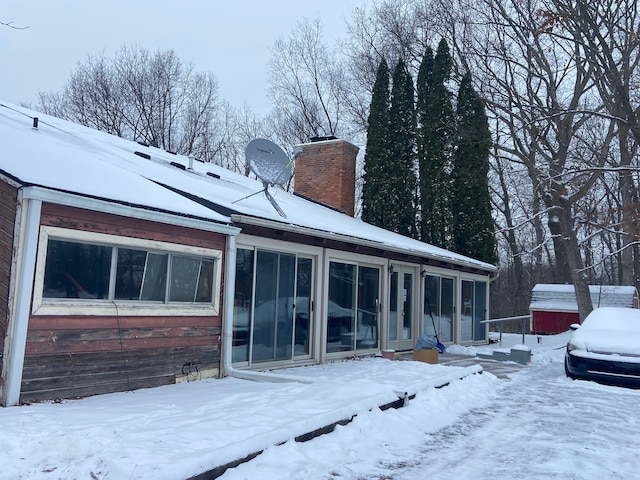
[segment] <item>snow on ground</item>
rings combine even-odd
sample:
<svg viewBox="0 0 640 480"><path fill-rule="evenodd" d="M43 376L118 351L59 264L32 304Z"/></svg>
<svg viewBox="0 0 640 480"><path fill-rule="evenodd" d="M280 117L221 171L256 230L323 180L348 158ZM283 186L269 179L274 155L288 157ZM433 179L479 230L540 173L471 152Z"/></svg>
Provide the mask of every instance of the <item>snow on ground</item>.
<svg viewBox="0 0 640 480"><path fill-rule="evenodd" d="M636 447L640 418L637 408L640 392L567 379L562 368L565 345L570 333L553 336L527 336L524 343L533 349L532 364L518 369L505 381L487 372L455 379L477 367L451 367L414 362L365 359L279 371L282 375L306 379L308 383L262 383L233 379L213 380L100 396L57 404L38 404L0 409L0 479L183 479L266 447L264 452L249 462L228 470L221 478L227 480L250 479L470 479L474 478L581 479L601 478L635 479L639 466ZM293 437L357 413L353 422L305 443L293 441ZM405 408L382 411L374 407L398 397L395 392L413 390L417 395ZM452 347L448 351L473 355L490 347ZM520 335L504 335L502 348L523 343ZM442 389L433 387L446 381L451 383Z"/></svg>

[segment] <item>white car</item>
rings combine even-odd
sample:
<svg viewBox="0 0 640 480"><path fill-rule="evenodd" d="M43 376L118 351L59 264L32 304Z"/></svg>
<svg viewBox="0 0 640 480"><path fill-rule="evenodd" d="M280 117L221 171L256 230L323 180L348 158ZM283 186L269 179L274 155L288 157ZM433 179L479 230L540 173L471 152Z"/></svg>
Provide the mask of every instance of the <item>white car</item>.
<svg viewBox="0 0 640 480"><path fill-rule="evenodd" d="M569 378L591 380L601 383L631 387L640 389L640 309L604 307L593 310L575 332L567 345L567 351L565 357L565 372Z"/></svg>

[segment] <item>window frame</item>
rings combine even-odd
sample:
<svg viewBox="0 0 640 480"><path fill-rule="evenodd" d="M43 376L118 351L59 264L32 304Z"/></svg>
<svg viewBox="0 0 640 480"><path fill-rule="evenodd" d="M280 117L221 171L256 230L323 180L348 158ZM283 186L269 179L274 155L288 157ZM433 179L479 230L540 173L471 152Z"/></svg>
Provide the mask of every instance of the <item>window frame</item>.
<svg viewBox="0 0 640 480"><path fill-rule="evenodd" d="M94 316L98 315L111 316L117 315L144 316L217 316L220 311L220 301L222 266L222 250L130 237L41 225L38 244L32 310L32 315L85 315ZM56 240L109 246L115 248L112 252L112 257L117 257L117 248L136 249L154 253L180 255L213 260L213 284L212 301L204 303L170 302L166 297L164 302L149 302L138 300L117 300L113 297L115 289L115 262L112 261L110 276L109 299L56 299L43 297L44 277L49 238Z"/></svg>

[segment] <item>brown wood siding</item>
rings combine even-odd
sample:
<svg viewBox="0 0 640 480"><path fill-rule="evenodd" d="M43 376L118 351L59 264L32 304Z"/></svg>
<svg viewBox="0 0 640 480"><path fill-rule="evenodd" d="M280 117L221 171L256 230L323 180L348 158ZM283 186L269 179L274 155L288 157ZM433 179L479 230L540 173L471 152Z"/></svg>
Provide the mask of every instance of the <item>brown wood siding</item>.
<svg viewBox="0 0 640 480"><path fill-rule="evenodd" d="M22 402L61 398L71 398L171 384L191 367L193 379L205 372L218 376L220 369L221 315L207 317L197 316L31 316L28 329L21 395ZM50 204L43 204L41 221L44 225L215 249L225 251L225 235Z"/></svg>
<svg viewBox="0 0 640 480"><path fill-rule="evenodd" d="M5 182L0 180L0 354L4 353L5 341L8 329L9 317L8 305L12 258L13 252L13 241L15 220L17 203L17 189ZM3 369L3 362L4 356L0 355L0 373Z"/></svg>

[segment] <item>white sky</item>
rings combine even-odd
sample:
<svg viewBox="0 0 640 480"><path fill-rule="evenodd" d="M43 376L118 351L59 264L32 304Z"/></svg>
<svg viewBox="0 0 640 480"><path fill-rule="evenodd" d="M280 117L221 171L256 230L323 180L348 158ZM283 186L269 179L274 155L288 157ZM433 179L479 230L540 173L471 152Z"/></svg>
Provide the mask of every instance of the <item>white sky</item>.
<svg viewBox="0 0 640 480"><path fill-rule="evenodd" d="M0 26L0 100L15 103L36 101L38 91L58 91L63 87L78 62L83 62L88 55L104 51L110 56L123 45L138 45L151 51L173 49L182 61L193 63L197 71L212 72L218 80L220 96L237 108L246 103L259 115L267 113L270 106L266 95L270 49L277 39L288 37L300 20L319 17L324 25L325 43L331 47L336 39L344 36L345 23L354 7L363 5L365 0L237 0L230 1L212 0L112 0L105 2L74 0L1 0L0 21L30 27L22 31Z"/></svg>

